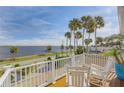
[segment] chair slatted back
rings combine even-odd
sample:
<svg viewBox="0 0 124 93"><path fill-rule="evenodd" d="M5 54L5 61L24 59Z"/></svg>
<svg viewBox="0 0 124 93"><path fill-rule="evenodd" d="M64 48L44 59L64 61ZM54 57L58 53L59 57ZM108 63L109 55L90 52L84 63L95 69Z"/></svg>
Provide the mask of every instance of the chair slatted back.
<svg viewBox="0 0 124 93"><path fill-rule="evenodd" d="M85 79L86 76L84 70L83 72L84 68L80 67L67 67L67 86L80 87L86 86L86 82L85 84L86 81L86 77Z"/></svg>

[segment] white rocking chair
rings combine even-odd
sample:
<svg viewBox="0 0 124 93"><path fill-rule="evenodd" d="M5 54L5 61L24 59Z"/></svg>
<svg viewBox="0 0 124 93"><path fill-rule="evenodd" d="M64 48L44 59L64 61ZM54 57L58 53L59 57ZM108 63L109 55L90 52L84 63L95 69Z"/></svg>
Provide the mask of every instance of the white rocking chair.
<svg viewBox="0 0 124 93"><path fill-rule="evenodd" d="M94 77L94 81L96 78L96 81L94 82L100 82L96 85L101 86L105 86L107 79L108 74L111 72L112 68L114 65L115 59L114 61L112 57L109 57L104 67L93 64L91 64L90 73L90 82L93 82L91 81ZM96 83L94 83L94 84L95 84Z"/></svg>
<svg viewBox="0 0 124 93"><path fill-rule="evenodd" d="M89 68L85 67L67 67L67 77L66 81L67 79L66 83L67 81L67 86L72 87L84 87L88 86L89 76L88 72L89 74Z"/></svg>

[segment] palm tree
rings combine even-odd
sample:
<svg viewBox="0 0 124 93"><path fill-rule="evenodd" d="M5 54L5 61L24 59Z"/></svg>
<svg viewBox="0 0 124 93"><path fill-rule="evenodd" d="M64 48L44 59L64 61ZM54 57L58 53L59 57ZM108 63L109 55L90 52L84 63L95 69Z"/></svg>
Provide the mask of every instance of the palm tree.
<svg viewBox="0 0 124 93"><path fill-rule="evenodd" d="M83 28L83 31L82 36L83 34L82 39L82 46L84 46L85 40L84 41L85 34L85 30L86 32L89 21L91 18L91 16L82 16L81 19L81 23L80 21L81 25L81 28Z"/></svg>
<svg viewBox="0 0 124 93"><path fill-rule="evenodd" d="M102 40L104 41L104 45L107 46L108 46L109 41L109 37L106 37Z"/></svg>
<svg viewBox="0 0 124 93"><path fill-rule="evenodd" d="M121 50L121 46L122 44L124 39L124 35L119 34L115 34L111 36L110 35L109 40L111 40L112 44L117 46L118 45Z"/></svg>
<svg viewBox="0 0 124 93"><path fill-rule="evenodd" d="M66 52L68 51L69 47L69 46L70 45L71 45L71 33L70 32L66 32L65 34L66 40ZM70 40L70 44L69 44L68 43L68 40ZM71 52L71 49L70 50ZM67 53L67 54L68 54L69 53Z"/></svg>
<svg viewBox="0 0 124 93"><path fill-rule="evenodd" d="M87 33L89 34L88 39L90 39L91 33L95 32L94 31L94 29L93 28L89 28L88 30L87 28Z"/></svg>
<svg viewBox="0 0 124 93"><path fill-rule="evenodd" d="M93 29L88 29L90 30L87 30L88 35L89 33L88 39L84 39L86 40L85 43L87 46L87 52L89 52L89 44L92 43L92 39L90 37L91 33L95 32L94 31Z"/></svg>
<svg viewBox="0 0 124 93"><path fill-rule="evenodd" d="M15 60L15 57L16 55L19 51L18 47L14 46L13 46L11 47L10 48L10 52L12 55L12 59Z"/></svg>
<svg viewBox="0 0 124 93"><path fill-rule="evenodd" d="M75 33L75 35L77 46L78 48L78 40L82 38L82 33L78 31L78 32Z"/></svg>
<svg viewBox="0 0 124 93"><path fill-rule="evenodd" d="M124 39L124 35L120 34L118 34L118 40L119 44L118 44L121 50L121 46L123 43Z"/></svg>
<svg viewBox="0 0 124 93"><path fill-rule="evenodd" d="M92 35L90 34L94 32L95 22L93 18L91 17L89 17L86 28L86 32L89 34L88 39L90 41L91 41L90 35ZM89 43L87 46L87 49L89 50L88 47ZM90 43L91 43L92 42L90 42ZM89 52L89 51L88 51L88 52Z"/></svg>
<svg viewBox="0 0 124 93"><path fill-rule="evenodd" d="M103 27L104 27L104 22L103 17L99 16L97 16L93 19L95 19L95 30L94 28L95 32L94 30L95 34L95 47L96 49L95 49L97 53L97 46L96 43L97 45L96 37L96 33L97 29L99 29Z"/></svg>
<svg viewBox="0 0 124 93"><path fill-rule="evenodd" d="M52 50L52 46L48 45L46 50L49 52L53 51Z"/></svg>
<svg viewBox="0 0 124 93"><path fill-rule="evenodd" d="M79 29L80 25L81 25L79 20L76 18L72 18L74 19L69 22L69 27L72 33L71 32L71 37L73 32L74 42L74 53L75 51L75 32Z"/></svg>
<svg viewBox="0 0 124 93"><path fill-rule="evenodd" d="M95 24L96 24L94 19L91 17L90 17L88 21L86 31L87 29L87 33L89 33L89 37L88 37L90 40L90 34L94 32Z"/></svg>
<svg viewBox="0 0 124 93"><path fill-rule="evenodd" d="M70 53L72 53L72 49L73 49L75 48L71 45L69 45Z"/></svg>
<svg viewBox="0 0 124 93"><path fill-rule="evenodd" d="M103 38L101 37L96 37L96 44L101 46L103 42Z"/></svg>
<svg viewBox="0 0 124 93"><path fill-rule="evenodd" d="M92 43L92 39L85 39L85 43L87 47L87 53L88 51L88 45Z"/></svg>

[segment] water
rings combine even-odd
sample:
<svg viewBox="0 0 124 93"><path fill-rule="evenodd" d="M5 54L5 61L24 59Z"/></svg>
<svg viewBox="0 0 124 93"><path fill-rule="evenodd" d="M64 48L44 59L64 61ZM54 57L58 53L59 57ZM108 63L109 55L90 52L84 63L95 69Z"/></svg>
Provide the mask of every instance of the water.
<svg viewBox="0 0 124 93"><path fill-rule="evenodd" d="M17 46L19 49L19 51L16 56L18 57L22 56L26 56L38 54L44 54L49 52L46 50L48 48L45 46ZM0 59L10 58L11 56L10 52L8 51L10 50L9 47L5 46L0 46ZM60 46L52 46L52 51L50 52L60 52L61 51Z"/></svg>

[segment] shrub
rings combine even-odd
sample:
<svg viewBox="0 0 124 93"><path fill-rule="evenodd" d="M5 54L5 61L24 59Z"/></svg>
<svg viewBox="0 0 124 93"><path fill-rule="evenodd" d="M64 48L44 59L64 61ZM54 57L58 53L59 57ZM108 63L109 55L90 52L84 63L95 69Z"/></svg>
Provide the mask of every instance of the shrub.
<svg viewBox="0 0 124 93"><path fill-rule="evenodd" d="M48 56L47 61L51 61L52 59L53 58L49 57Z"/></svg>
<svg viewBox="0 0 124 93"><path fill-rule="evenodd" d="M21 65L19 64L15 64L14 67L19 67Z"/></svg>
<svg viewBox="0 0 124 93"><path fill-rule="evenodd" d="M78 46L76 50L75 54L82 54L83 52L87 52L86 51L85 47L82 46Z"/></svg>
<svg viewBox="0 0 124 93"><path fill-rule="evenodd" d="M4 71L0 69L0 77L3 75Z"/></svg>
<svg viewBox="0 0 124 93"><path fill-rule="evenodd" d="M13 47L10 47L10 52L12 55L12 60L15 60L15 57L18 52L19 52L19 48L15 46L11 46Z"/></svg>
<svg viewBox="0 0 124 93"><path fill-rule="evenodd" d="M50 45L46 47L46 50L49 52L53 51L52 50L52 45L51 47Z"/></svg>
<svg viewBox="0 0 124 93"><path fill-rule="evenodd" d="M55 57L57 60L59 56L58 55L57 53L55 56Z"/></svg>

